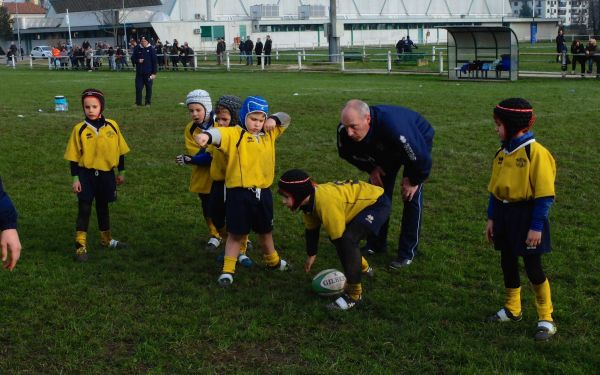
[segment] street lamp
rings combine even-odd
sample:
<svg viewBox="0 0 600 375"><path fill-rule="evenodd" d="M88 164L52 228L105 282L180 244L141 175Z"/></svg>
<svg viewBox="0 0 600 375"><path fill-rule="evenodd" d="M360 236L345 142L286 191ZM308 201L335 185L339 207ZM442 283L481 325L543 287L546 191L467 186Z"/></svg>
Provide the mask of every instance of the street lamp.
<svg viewBox="0 0 600 375"><path fill-rule="evenodd" d="M18 2L15 3L16 9L16 17L17 25L18 43L18 55L21 56L22 56L21 52L21 48L20 29L19 15L18 6Z"/></svg>

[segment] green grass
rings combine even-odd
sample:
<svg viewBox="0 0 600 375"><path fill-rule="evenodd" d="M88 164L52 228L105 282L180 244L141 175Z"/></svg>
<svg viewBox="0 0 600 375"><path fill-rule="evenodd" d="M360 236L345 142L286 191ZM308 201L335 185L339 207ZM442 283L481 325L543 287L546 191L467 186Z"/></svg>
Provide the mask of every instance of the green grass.
<svg viewBox="0 0 600 375"><path fill-rule="evenodd" d="M597 305L600 283L600 261L597 256L599 203L596 192L599 169L597 109L600 88L595 81L526 79L515 82L455 82L432 76L396 76L288 73L159 73L152 108L134 108L133 73L57 72L1 69L0 74L0 175L20 213L19 230L23 245L22 259L13 273L0 272L0 374L143 374L254 373L401 374L450 373L483 374L595 373L600 365L600 315ZM188 91L197 88L207 89L214 99L223 94L261 94L269 100L273 111L287 111L292 117L292 125L278 142L276 176L292 166L305 169L318 181L366 177L336 155L335 130L344 101L358 96L371 104L386 103L408 106L424 114L436 129L431 177L425 187L425 211L420 252L413 265L395 274L385 270L393 254L371 259L377 275L364 283L365 306L341 315L324 310L326 301L310 291L310 277L301 270L305 258L301 218L275 202L275 242L280 253L297 267L290 274L270 273L259 267L238 270L234 286L225 291L215 283L221 271L212 254L203 253L206 236L197 199L187 191L190 169L174 165L174 156L184 151L182 130L189 117L181 103ZM536 318L532 294L522 274L524 318L519 324L485 325L483 319L503 304L503 286L498 254L483 239L490 164L498 144L491 115L494 104L512 95L530 99L539 118L534 128L539 141L553 152L558 168L556 205L550 210L554 251L544 257L544 267L550 280L559 332L550 343L535 343L532 338ZM82 265L72 260L76 199L70 191L69 165L62 157L71 127L82 118L77 95L87 87L98 87L107 94L106 115L117 120L132 150L127 159L127 180L110 212L114 237L128 240L131 246L125 251L101 250L94 215L90 225L90 261ZM341 266L324 233L314 271ZM389 247L396 248L402 205L394 204ZM68 113L53 113L53 96L66 95L71 105ZM259 261L257 250L250 255Z"/></svg>

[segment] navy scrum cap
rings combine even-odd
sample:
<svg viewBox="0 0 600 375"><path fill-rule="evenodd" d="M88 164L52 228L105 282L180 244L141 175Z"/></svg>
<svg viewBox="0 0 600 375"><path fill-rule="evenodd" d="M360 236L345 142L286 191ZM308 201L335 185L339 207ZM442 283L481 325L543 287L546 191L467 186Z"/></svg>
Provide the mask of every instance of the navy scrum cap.
<svg viewBox="0 0 600 375"><path fill-rule="evenodd" d="M527 100L520 98L509 98L499 103L494 109L494 117L500 121L505 127L507 140L513 138L519 131L531 128L534 124L536 119L531 105Z"/></svg>
<svg viewBox="0 0 600 375"><path fill-rule="evenodd" d="M311 195L314 190L314 187L309 175L301 169L292 169L285 172L278 181L278 190L279 194L291 197L292 199L292 210L296 210L305 198Z"/></svg>

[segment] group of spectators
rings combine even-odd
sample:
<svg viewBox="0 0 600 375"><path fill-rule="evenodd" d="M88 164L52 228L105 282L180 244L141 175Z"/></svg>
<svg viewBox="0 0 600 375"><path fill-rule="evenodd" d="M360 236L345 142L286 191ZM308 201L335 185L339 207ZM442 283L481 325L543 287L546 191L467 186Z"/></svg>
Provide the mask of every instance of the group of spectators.
<svg viewBox="0 0 600 375"><path fill-rule="evenodd" d="M409 54L411 54L413 49L418 49L418 48L410 38L410 36L405 37L407 38L403 37L397 42L395 46L397 53L397 61L401 61L404 53Z"/></svg>
<svg viewBox="0 0 600 375"><path fill-rule="evenodd" d="M262 61L262 55L264 55L265 60L263 65L271 65L271 61L272 41L271 37L267 34L266 39L264 45L260 38L257 38L256 44L252 41L251 36L247 36L246 41L241 41L238 47L240 51L240 64L244 59L247 65L253 65L254 60L253 57L253 52L257 58L257 65L261 65ZM217 59L219 52L219 47L217 44ZM224 47L224 40L223 42L223 49Z"/></svg>
<svg viewBox="0 0 600 375"><path fill-rule="evenodd" d="M587 67L587 74L592 74L594 64L596 64L596 78L600 79L600 55L597 50L597 42L595 38L590 38L586 45L582 40L576 39L573 40L570 47L571 56L569 57L565 39L562 28L560 29L556 38L557 61L563 63L563 70L566 70L569 63L571 64L571 74L575 74L577 64L580 64L580 73L582 77L585 77Z"/></svg>

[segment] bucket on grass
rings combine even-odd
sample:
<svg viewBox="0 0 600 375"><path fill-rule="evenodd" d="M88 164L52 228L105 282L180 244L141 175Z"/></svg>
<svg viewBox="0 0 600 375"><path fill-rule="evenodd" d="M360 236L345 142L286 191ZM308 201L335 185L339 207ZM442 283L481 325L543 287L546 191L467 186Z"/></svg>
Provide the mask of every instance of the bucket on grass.
<svg viewBox="0 0 600 375"><path fill-rule="evenodd" d="M58 112L68 111L68 102L65 96L60 95L56 96L55 96L54 100L55 106L55 111Z"/></svg>

